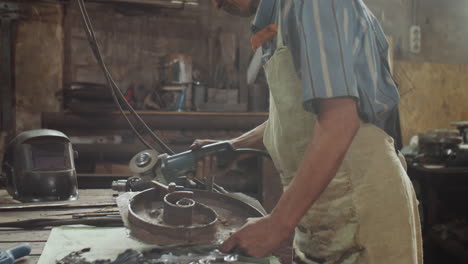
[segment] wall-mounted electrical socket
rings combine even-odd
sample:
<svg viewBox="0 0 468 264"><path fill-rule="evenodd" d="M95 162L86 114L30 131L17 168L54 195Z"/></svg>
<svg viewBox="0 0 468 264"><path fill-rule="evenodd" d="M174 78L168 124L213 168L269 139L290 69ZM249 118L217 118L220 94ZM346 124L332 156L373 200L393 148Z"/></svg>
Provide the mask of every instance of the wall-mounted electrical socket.
<svg viewBox="0 0 468 264"><path fill-rule="evenodd" d="M421 27L417 25L412 25L410 28L410 51L413 53L420 53L421 51Z"/></svg>

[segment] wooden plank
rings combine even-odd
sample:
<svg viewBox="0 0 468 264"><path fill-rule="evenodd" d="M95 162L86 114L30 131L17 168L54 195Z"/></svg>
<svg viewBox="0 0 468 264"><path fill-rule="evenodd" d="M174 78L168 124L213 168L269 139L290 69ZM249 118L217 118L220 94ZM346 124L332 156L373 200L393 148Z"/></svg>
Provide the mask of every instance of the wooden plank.
<svg viewBox="0 0 468 264"><path fill-rule="evenodd" d="M468 111L466 106L466 98L468 98L468 89L465 88L468 81L468 65L450 65L427 63L404 61L395 61L395 76L398 83L401 97L400 109L401 125L404 144L408 144L412 136L433 129L454 128L450 123L457 121L468 120Z"/></svg>
<svg viewBox="0 0 468 264"><path fill-rule="evenodd" d="M162 112L150 111L137 111L138 114L145 115L149 115L170 116L241 116L262 117L267 117L269 113L265 112L247 112L243 113L233 112L174 112L168 112L160 111ZM115 112L112 114L116 114L120 115L120 112ZM126 114L130 113L127 111L125 111Z"/></svg>
<svg viewBox="0 0 468 264"><path fill-rule="evenodd" d="M72 201L61 201L38 203L22 203L13 199L7 192L6 190L0 190L0 206L13 205L27 205L31 204L35 205L40 204L56 204L60 203L67 204L80 204L88 202L92 202L94 203L98 201L99 203L110 202L114 202L113 194L116 192L110 189L79 189L79 196L78 200Z"/></svg>
<svg viewBox="0 0 468 264"><path fill-rule="evenodd" d="M9 229L11 230L5 229L0 229L0 243L4 243L8 242L12 243L33 242L46 242L48 238L50 233L50 229L36 230L27 230Z"/></svg>
<svg viewBox="0 0 468 264"><path fill-rule="evenodd" d="M232 130L246 130L254 128L267 120L268 116L266 113L212 113L190 112L139 112L141 118L153 129L163 129L167 130L176 129L209 129ZM119 114L99 115L93 115L81 116L72 114L60 113L50 113L42 113L42 127L53 129L71 128L84 129L92 129L101 128L105 124L106 129L119 129L128 128L129 125L123 116Z"/></svg>
<svg viewBox="0 0 468 264"><path fill-rule="evenodd" d="M0 207L5 206L18 206L29 205L36 206L34 205L61 204L71 205L88 204L92 205L95 204L113 204L115 198L112 196L115 192L109 189L92 189L88 190L79 190L79 199L76 201L71 201L48 203L19 203L10 197L8 202L0 204ZM59 208L49 208L34 210L31 209L27 210L1 211L0 222L6 222L32 219L49 217L56 214L62 214L65 212L85 212L96 211L102 209L101 207L89 208L70 208L62 207L64 208L57 207ZM7 195L8 195L5 190L0 190L0 197L3 197L2 202L4 202Z"/></svg>
<svg viewBox="0 0 468 264"><path fill-rule="evenodd" d="M102 211L109 208L115 209L118 207L106 207L104 208L96 208L78 209L72 208L74 209L69 209L65 208L60 210L61 209L46 209L38 210L30 211L32 210L20 211L11 211L1 212L2 215L0 219L1 222L7 222L22 221L34 219L40 219L49 218L58 219L56 218L70 219L71 215L66 213L86 213L97 212Z"/></svg>
<svg viewBox="0 0 468 264"><path fill-rule="evenodd" d="M16 261L15 264L36 264L39 260L40 256L29 256L27 257L26 257Z"/></svg>

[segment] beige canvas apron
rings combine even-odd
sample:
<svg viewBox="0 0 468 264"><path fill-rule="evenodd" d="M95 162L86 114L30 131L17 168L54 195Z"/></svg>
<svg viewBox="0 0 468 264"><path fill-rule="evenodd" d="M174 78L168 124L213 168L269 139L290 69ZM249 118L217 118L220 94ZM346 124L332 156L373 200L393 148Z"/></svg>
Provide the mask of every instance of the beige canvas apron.
<svg viewBox="0 0 468 264"><path fill-rule="evenodd" d="M296 257L303 263L342 263L405 264L422 263L422 247L417 202L412 185L394 149L393 140L383 131L371 124L362 124L352 143L338 172L327 188L302 219L295 231L294 248ZM265 70L270 88L270 112L264 136L264 143L281 175L283 186L287 186L296 174L308 143L312 135L316 116L303 110L301 83L295 72L290 52L284 44L279 29L277 49L265 66Z"/></svg>

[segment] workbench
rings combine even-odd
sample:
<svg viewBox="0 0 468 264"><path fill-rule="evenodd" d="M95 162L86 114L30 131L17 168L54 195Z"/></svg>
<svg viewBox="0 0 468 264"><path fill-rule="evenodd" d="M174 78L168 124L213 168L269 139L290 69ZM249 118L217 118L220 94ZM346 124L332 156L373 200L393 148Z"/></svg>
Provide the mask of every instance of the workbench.
<svg viewBox="0 0 468 264"><path fill-rule="evenodd" d="M0 228L0 248L3 250L10 248L20 243L29 243L32 248L31 255L17 262L23 264L33 264L37 263L46 243L51 231L50 227L42 229L26 229ZM56 208L52 209L47 209L31 210L33 209L23 210L0 211L0 222L23 220L29 219L50 217L54 215L61 214L91 211L95 211L101 208L68 208L60 209ZM81 189L79 192L79 200L75 201L68 201L63 203L72 204L94 204L98 203L102 204L115 202L113 195L115 192L109 189L95 189L85 190ZM22 204L12 199L3 188L0 192L0 207L16 205L22 205Z"/></svg>
<svg viewBox="0 0 468 264"><path fill-rule="evenodd" d="M109 189L79 189L79 198L77 201L55 202L53 204L82 205L89 205L89 207L77 208L70 208L36 209L0 211L0 222L8 222L31 219L51 217L56 218L70 218L70 214L93 212L118 208L111 206L101 206L103 205L115 203L116 192ZM52 230L50 227L39 229L0 228L0 249L5 250L13 247L21 243L29 243L32 248L31 255L15 263L28 264L37 264ZM284 242L280 249L274 253L281 259L281 262L286 264L291 263L292 253L292 240ZM19 206L26 205L14 200L9 196L5 189L0 190L0 207L13 206Z"/></svg>

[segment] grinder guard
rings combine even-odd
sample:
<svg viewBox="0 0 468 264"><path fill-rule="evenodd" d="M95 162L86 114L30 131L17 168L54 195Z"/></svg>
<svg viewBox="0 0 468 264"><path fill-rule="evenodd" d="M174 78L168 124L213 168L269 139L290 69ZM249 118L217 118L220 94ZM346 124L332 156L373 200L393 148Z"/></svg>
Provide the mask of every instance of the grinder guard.
<svg viewBox="0 0 468 264"><path fill-rule="evenodd" d="M59 131L44 129L37 130L32 130L21 133L11 141L7 147L3 163L3 173L6 178L7 191L13 198L23 202L53 201L62 200L76 200L78 196L76 172L73 159L73 152L71 143L68 137Z"/></svg>

